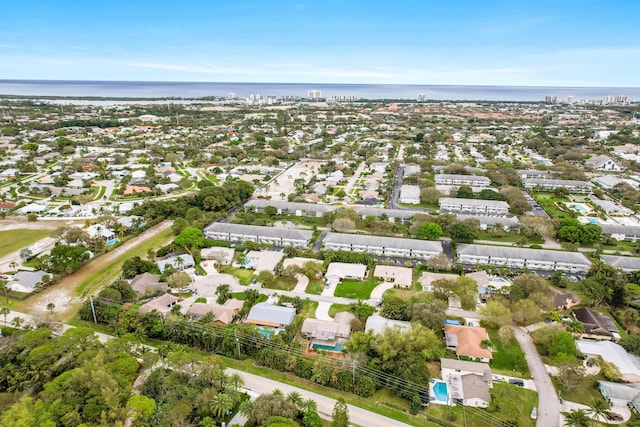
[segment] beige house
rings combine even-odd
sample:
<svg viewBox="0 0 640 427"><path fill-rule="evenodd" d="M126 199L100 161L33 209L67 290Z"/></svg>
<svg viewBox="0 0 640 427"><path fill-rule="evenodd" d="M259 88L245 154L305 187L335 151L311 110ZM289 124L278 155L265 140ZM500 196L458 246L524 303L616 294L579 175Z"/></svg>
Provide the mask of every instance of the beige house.
<svg viewBox="0 0 640 427"><path fill-rule="evenodd" d="M410 288L412 285L412 274L413 270L411 268L394 266L381 265L377 265L374 270L374 277L385 281L386 282L392 282L396 286L406 288Z"/></svg>
<svg viewBox="0 0 640 427"><path fill-rule="evenodd" d="M196 320L209 313L213 313L213 320L225 324L225 325L231 323L236 315L244 305L244 301L233 299L229 299L223 304L193 303L186 313L192 320Z"/></svg>

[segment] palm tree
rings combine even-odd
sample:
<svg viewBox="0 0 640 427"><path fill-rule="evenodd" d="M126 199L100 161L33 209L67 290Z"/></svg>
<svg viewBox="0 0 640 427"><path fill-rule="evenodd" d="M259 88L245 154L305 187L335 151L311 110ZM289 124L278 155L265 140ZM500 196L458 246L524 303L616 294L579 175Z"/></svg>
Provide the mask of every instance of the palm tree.
<svg viewBox="0 0 640 427"><path fill-rule="evenodd" d="M239 405L239 409L238 410L241 415L247 418L247 420L251 421L254 419L255 411L254 401L250 399L246 399Z"/></svg>
<svg viewBox="0 0 640 427"><path fill-rule="evenodd" d="M7 315L10 314L11 310L7 307L4 307L0 308L0 315L3 315L4 317L4 322L6 325L7 321Z"/></svg>
<svg viewBox="0 0 640 427"><path fill-rule="evenodd" d="M220 393L213 397L211 404L211 411L214 416L219 419L224 417L227 413L227 412L233 408L233 401L231 397L225 393Z"/></svg>
<svg viewBox="0 0 640 427"><path fill-rule="evenodd" d="M55 307L55 304L51 302L49 302L46 307L50 312L53 316L53 311Z"/></svg>
<svg viewBox="0 0 640 427"><path fill-rule="evenodd" d="M15 271L13 272L17 272L17 265L18 265L16 261L12 261L9 263L9 267Z"/></svg>
<svg viewBox="0 0 640 427"><path fill-rule="evenodd" d="M175 263L179 270L181 269L180 267L184 266L185 262L183 258L181 256L177 256L175 260Z"/></svg>
<svg viewBox="0 0 640 427"><path fill-rule="evenodd" d="M18 317L14 317L12 321L10 322L16 327L14 328L19 329L24 322L24 321L22 318Z"/></svg>
<svg viewBox="0 0 640 427"><path fill-rule="evenodd" d="M606 420L607 416L611 414L610 408L608 403L603 399L594 398L589 404L589 409L586 410L586 413L592 416L596 420L600 421L601 420Z"/></svg>
<svg viewBox="0 0 640 427"><path fill-rule="evenodd" d="M569 427L590 427L591 421L584 410L580 409L580 410L573 411L565 416L566 425Z"/></svg>
<svg viewBox="0 0 640 427"><path fill-rule="evenodd" d="M284 397L284 393L279 389L277 388L273 390L272 395L277 396Z"/></svg>
<svg viewBox="0 0 640 427"><path fill-rule="evenodd" d="M228 384L236 391L237 391L244 386L244 382L243 378L240 374L236 373L232 373L228 378Z"/></svg>
<svg viewBox="0 0 640 427"><path fill-rule="evenodd" d="M303 400L303 401L300 406L301 411L305 413L314 412L318 411L317 410L317 402L310 398Z"/></svg>
<svg viewBox="0 0 640 427"><path fill-rule="evenodd" d="M301 408L303 401L302 395L298 392L296 391L292 391L286 396L286 400L291 403L295 405L298 409L302 409Z"/></svg>

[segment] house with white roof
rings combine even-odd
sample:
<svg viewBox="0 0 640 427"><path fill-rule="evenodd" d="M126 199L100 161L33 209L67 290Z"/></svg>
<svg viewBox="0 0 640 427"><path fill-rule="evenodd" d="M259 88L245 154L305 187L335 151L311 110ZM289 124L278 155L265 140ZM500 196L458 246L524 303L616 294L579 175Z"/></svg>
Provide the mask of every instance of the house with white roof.
<svg viewBox="0 0 640 427"><path fill-rule="evenodd" d="M390 319L383 317L376 313L367 318L365 328L365 332L372 331L376 334L382 334L387 329L397 329L403 332L409 332L411 329L411 323L409 322Z"/></svg>
<svg viewBox="0 0 640 427"><path fill-rule="evenodd" d="M252 307L245 321L245 322L261 326L266 326L278 329L284 328L292 322L296 314L296 309L294 308L274 305L267 302L261 302Z"/></svg>
<svg viewBox="0 0 640 427"><path fill-rule="evenodd" d="M7 288L15 292L31 293L39 286L43 284L43 276L48 275L45 271L39 270L37 271L19 271L13 275L13 279L6 284Z"/></svg>
<svg viewBox="0 0 640 427"><path fill-rule="evenodd" d="M598 357L607 362L614 364L620 372L624 381L635 383L640 383L640 357L630 354L619 344L609 341L577 340L575 343L578 350L585 355L593 357Z"/></svg>
<svg viewBox="0 0 640 427"><path fill-rule="evenodd" d="M412 268L378 264L374 270L374 277L385 281L386 282L390 282L397 286L405 288L411 288L412 284L413 272Z"/></svg>
<svg viewBox="0 0 640 427"><path fill-rule="evenodd" d="M605 155L598 155L590 158L585 162L585 166L592 169L596 170L609 171L619 172L623 170L622 165L609 157Z"/></svg>
<svg viewBox="0 0 640 427"><path fill-rule="evenodd" d="M153 311L156 311L161 314L164 315L168 314L171 310L178 302L178 297L171 294L166 293L140 306L139 313L144 315Z"/></svg>
<svg viewBox="0 0 640 427"><path fill-rule="evenodd" d="M399 198L399 203L412 204L420 204L420 187L416 185L405 185L407 184L401 186Z"/></svg>
<svg viewBox="0 0 640 427"><path fill-rule="evenodd" d="M328 284L336 284L345 279L363 280L366 278L367 266L363 264L356 264L337 262L333 262L328 265L325 277Z"/></svg>
<svg viewBox="0 0 640 427"><path fill-rule="evenodd" d="M157 261L156 263L158 268L160 272L164 272L165 268L169 266L173 267L175 270L179 271L195 267L195 261L193 257L189 254L180 254L182 255L173 256L163 259Z"/></svg>

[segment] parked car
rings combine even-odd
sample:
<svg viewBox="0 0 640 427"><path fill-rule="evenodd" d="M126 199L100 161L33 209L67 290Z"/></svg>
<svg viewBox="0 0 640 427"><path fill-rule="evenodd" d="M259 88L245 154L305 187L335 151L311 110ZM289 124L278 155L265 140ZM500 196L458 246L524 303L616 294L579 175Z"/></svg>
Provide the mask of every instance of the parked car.
<svg viewBox="0 0 640 427"><path fill-rule="evenodd" d="M503 377L494 375L492 378L493 381L496 382L501 382L505 381L505 377L504 379Z"/></svg>
<svg viewBox="0 0 640 427"><path fill-rule="evenodd" d="M530 415L531 419L536 420L537 418L537 409L538 408L534 407L533 408Z"/></svg>
<svg viewBox="0 0 640 427"><path fill-rule="evenodd" d="M509 379L509 383L520 387L524 387L524 381L521 379Z"/></svg>
<svg viewBox="0 0 640 427"><path fill-rule="evenodd" d="M608 420L613 421L620 421L624 420L624 417L622 415L615 413L612 412L606 415L606 416Z"/></svg>

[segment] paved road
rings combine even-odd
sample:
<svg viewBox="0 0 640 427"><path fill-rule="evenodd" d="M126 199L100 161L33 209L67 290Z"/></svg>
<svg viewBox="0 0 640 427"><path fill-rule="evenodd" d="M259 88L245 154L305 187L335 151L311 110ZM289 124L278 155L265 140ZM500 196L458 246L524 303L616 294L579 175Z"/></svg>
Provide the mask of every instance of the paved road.
<svg viewBox="0 0 640 427"><path fill-rule="evenodd" d="M403 179L404 167L398 166L395 177L394 176L394 181L389 201L388 202L388 209L401 209L404 208L398 205L398 200L400 191L400 187L402 186Z"/></svg>
<svg viewBox="0 0 640 427"><path fill-rule="evenodd" d="M225 371L230 374L237 373L243 377L246 388L258 393L270 393L277 388L279 389L286 395L292 391L296 391L306 398L310 398L316 401L318 412L330 417L332 413L336 400L332 399L320 394L315 393L291 386L272 380L230 368ZM363 409L352 405L347 405L349 410L350 423L360 426L373 427L395 427L405 426L409 425Z"/></svg>
<svg viewBox="0 0 640 427"><path fill-rule="evenodd" d="M525 352L525 356L538 393L538 416L536 425L540 427L559 427L564 425L563 419L560 410L559 400L552 382L536 348L526 330L520 327L514 327L515 335L520 345L521 349Z"/></svg>

